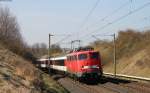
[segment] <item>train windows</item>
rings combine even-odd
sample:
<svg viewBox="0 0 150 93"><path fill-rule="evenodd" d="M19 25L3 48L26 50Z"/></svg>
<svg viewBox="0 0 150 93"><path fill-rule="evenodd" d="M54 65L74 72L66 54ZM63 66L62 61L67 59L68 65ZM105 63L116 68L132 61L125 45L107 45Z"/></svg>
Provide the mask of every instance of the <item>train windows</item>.
<svg viewBox="0 0 150 93"><path fill-rule="evenodd" d="M90 58L93 59L98 59L99 57L99 53L98 52L94 52L90 54Z"/></svg>
<svg viewBox="0 0 150 93"><path fill-rule="evenodd" d="M64 60L55 60L54 63L54 65L63 66L64 66Z"/></svg>
<svg viewBox="0 0 150 93"><path fill-rule="evenodd" d="M64 66L64 60L57 60L59 61L59 65L62 66Z"/></svg>
<svg viewBox="0 0 150 93"><path fill-rule="evenodd" d="M78 57L79 60L83 60L87 59L87 54L79 54Z"/></svg>

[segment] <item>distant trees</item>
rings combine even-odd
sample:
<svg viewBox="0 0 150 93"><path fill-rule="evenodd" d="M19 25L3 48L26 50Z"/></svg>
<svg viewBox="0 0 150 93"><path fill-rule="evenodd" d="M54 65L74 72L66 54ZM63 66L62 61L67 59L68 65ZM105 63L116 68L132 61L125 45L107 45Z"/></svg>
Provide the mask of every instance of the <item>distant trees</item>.
<svg viewBox="0 0 150 93"><path fill-rule="evenodd" d="M53 54L62 53L62 50L60 46L56 44L53 44L51 47L50 51L52 55Z"/></svg>
<svg viewBox="0 0 150 93"><path fill-rule="evenodd" d="M48 49L46 44L42 43L35 43L34 45L30 46L28 46L27 42L26 44L21 34L19 25L15 16L10 12L9 8L4 8L0 7L0 44L2 45L13 52L28 59L34 59L36 57L40 57L48 54ZM56 44L52 45L50 50L52 55L53 54L54 54L62 52L62 50L59 45L54 45Z"/></svg>
<svg viewBox="0 0 150 93"><path fill-rule="evenodd" d="M123 57L130 57L134 55L141 50L146 49L150 54L150 30L145 31L141 32L135 30L129 29L128 29L124 31L119 31L118 36L116 39L116 53L117 51L116 56L117 60L122 58ZM98 41L93 42L93 44L91 44L95 49L100 51L102 57L103 63L104 64L105 64L113 62L113 41L100 40Z"/></svg>
<svg viewBox="0 0 150 93"><path fill-rule="evenodd" d="M48 57L48 48L46 44L42 43L37 43L33 44L31 48L32 52L33 55L39 58L43 56L46 57ZM55 44L54 44L52 45L51 46L51 47L49 51L50 51L51 56L53 56L56 55L54 56L59 55L63 52L61 47L59 45Z"/></svg>
<svg viewBox="0 0 150 93"><path fill-rule="evenodd" d="M125 31L120 31L118 35L118 37L116 41L117 45L116 43L117 50L117 54L118 54L117 58L121 58L123 56L129 56L133 55L137 52L146 48L150 46L150 31L147 31L139 32L135 30L129 29Z"/></svg>
<svg viewBox="0 0 150 93"><path fill-rule="evenodd" d="M32 50L32 54L37 57L40 57L48 54L48 52L47 45L43 43L36 43L34 44L33 44L31 48Z"/></svg>

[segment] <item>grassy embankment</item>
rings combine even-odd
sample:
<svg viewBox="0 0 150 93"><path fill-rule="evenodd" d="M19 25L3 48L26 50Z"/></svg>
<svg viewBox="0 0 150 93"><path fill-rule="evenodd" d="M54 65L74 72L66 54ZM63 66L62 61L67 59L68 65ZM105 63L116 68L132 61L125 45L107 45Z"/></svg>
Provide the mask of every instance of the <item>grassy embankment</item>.
<svg viewBox="0 0 150 93"><path fill-rule="evenodd" d="M50 78L48 74L46 74L34 67L31 63L31 62L26 61L26 60L19 56L6 49L0 45L0 93L64 93L68 92L55 81L51 78Z"/></svg>
<svg viewBox="0 0 150 93"><path fill-rule="evenodd" d="M128 31L123 31L119 32L117 37L116 40L116 46L117 68L117 73L131 75L146 77L149 77L150 79L150 31L138 32L139 31L130 30L126 30ZM111 74L114 70L113 69L113 42L111 41L97 41L92 44L94 48L100 52L102 56L102 57L104 72L111 72Z"/></svg>

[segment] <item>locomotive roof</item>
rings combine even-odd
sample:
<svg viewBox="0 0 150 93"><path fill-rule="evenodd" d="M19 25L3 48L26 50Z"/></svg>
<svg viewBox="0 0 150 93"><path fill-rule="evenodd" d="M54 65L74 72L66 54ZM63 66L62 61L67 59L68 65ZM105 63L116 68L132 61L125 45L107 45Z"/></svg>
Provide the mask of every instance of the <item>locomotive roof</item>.
<svg viewBox="0 0 150 93"><path fill-rule="evenodd" d="M87 53L93 52L97 52L99 51L90 50L88 51L76 51L69 54L67 55L72 55L76 54Z"/></svg>
<svg viewBox="0 0 150 93"><path fill-rule="evenodd" d="M40 58L42 59L37 59L37 61L45 61L49 59L44 58Z"/></svg>
<svg viewBox="0 0 150 93"><path fill-rule="evenodd" d="M58 60L62 60L66 59L66 56L62 56L64 57L56 57L50 58L50 60ZM44 61L49 60L48 58L39 58L41 59L37 59L37 61Z"/></svg>
<svg viewBox="0 0 150 93"><path fill-rule="evenodd" d="M62 60L66 59L66 56L62 56L64 57L58 57L50 58L50 60Z"/></svg>

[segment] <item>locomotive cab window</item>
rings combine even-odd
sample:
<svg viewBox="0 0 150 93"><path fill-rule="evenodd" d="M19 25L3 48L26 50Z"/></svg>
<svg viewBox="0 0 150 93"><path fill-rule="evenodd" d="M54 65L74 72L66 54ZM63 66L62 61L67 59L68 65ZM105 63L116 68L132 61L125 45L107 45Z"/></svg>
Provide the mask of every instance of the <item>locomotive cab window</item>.
<svg viewBox="0 0 150 93"><path fill-rule="evenodd" d="M90 54L90 58L93 59L98 59L99 57L99 53L98 52L94 52Z"/></svg>
<svg viewBox="0 0 150 93"><path fill-rule="evenodd" d="M88 55L87 57L87 54L79 54L78 57L79 60L83 60L87 59Z"/></svg>

